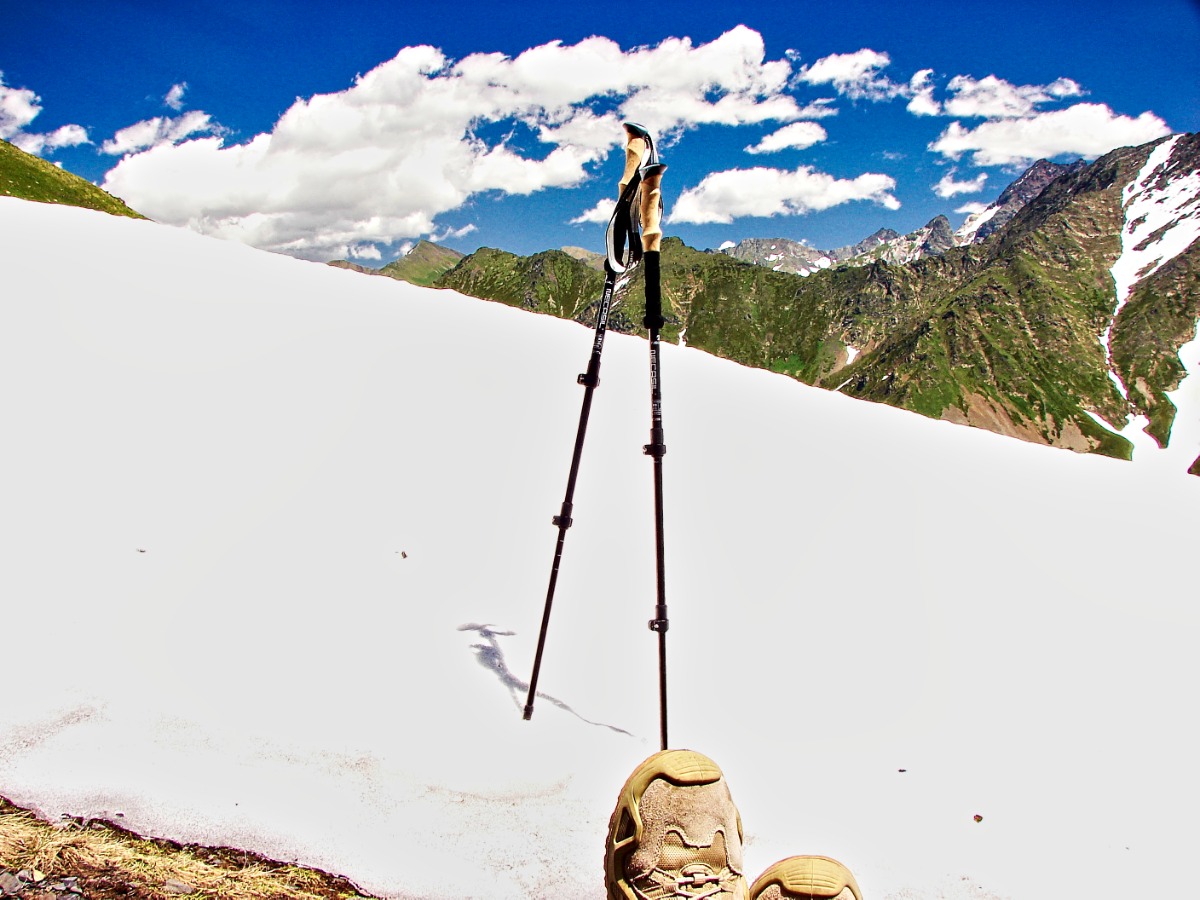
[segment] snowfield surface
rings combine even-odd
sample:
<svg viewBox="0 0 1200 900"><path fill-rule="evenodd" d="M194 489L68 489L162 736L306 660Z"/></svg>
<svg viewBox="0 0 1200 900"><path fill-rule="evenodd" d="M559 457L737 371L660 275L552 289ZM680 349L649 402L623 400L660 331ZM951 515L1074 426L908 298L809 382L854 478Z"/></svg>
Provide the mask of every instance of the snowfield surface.
<svg viewBox="0 0 1200 900"><path fill-rule="evenodd" d="M629 770L658 747L654 591L647 343L611 334L592 418L533 720L520 719L578 413L591 331L554 318L264 253L142 221L0 198L0 405L5 437L0 462L0 589L5 687L0 705L0 793L43 812L112 818L142 833L240 847L346 874L368 890L393 898L600 898L606 817ZM854 868L867 898L1131 898L1154 884L1190 884L1200 829L1200 752L1194 718L1200 611L1195 601L1197 478L1041 447L847 398L679 347L663 346L671 743L704 751L723 765L746 824L749 876L789 853L831 854Z"/></svg>

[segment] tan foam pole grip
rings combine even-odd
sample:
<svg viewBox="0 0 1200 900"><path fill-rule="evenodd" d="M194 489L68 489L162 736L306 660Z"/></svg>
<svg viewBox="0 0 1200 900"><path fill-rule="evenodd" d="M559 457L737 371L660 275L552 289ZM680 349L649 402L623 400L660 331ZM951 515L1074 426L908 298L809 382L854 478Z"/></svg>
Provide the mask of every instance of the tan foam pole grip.
<svg viewBox="0 0 1200 900"><path fill-rule="evenodd" d="M629 139L626 146L626 158L624 171L619 185L618 198L622 194L638 170L647 147L647 142L642 137L627 133Z"/></svg>
<svg viewBox="0 0 1200 900"><path fill-rule="evenodd" d="M662 235L661 223L662 209L661 179L665 165L647 166L642 176L640 217L642 225L642 236L643 250L647 252L659 252Z"/></svg>

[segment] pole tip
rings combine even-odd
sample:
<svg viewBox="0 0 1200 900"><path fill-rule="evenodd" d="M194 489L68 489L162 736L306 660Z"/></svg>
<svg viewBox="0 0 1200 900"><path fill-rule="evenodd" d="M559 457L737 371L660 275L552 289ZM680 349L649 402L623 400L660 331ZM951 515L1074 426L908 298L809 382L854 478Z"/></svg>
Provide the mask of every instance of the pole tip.
<svg viewBox="0 0 1200 900"><path fill-rule="evenodd" d="M524 721L529 721L531 718L533 710L533 705L529 704L524 708L523 717Z"/></svg>

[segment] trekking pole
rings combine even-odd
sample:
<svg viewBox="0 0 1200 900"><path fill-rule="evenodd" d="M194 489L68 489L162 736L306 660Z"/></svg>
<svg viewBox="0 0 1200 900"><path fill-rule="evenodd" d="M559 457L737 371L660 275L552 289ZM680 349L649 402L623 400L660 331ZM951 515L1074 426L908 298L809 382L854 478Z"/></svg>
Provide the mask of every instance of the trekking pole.
<svg viewBox="0 0 1200 900"><path fill-rule="evenodd" d="M669 626L665 589L665 558L662 459L666 451L662 418L660 347L659 331L665 322L662 312L660 282L660 256L662 203L661 178L667 167L659 162L652 150L648 164L641 168L642 179L640 208L642 227L646 310L643 324L649 330L651 383L651 442L643 447L645 453L653 458L656 542L657 594L655 617L647 624L658 636L661 750L668 749L668 719L666 663L666 636Z"/></svg>
<svg viewBox="0 0 1200 900"><path fill-rule="evenodd" d="M647 132L639 127L626 125L627 139L625 169L619 185L619 198L611 218L606 236L607 259L605 263L606 279L598 310L591 355L586 372L579 375L577 380L585 389L565 495L560 513L551 520L559 529L532 673L523 718L531 719L566 532L572 524L573 499L594 390L598 387L601 355L610 308L619 275L640 258L641 248L631 210L641 179L640 166L647 149L652 146Z"/></svg>

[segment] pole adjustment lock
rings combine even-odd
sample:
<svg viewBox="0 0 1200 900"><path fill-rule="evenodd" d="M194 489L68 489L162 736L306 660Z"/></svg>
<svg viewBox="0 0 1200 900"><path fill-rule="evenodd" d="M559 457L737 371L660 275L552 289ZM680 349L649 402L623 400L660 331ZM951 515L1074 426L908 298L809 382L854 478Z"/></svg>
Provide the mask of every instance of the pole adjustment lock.
<svg viewBox="0 0 1200 900"><path fill-rule="evenodd" d="M564 502L560 514L552 517L552 524L564 530L568 528L573 524L573 520L571 516L573 509L573 504L569 502Z"/></svg>
<svg viewBox="0 0 1200 900"><path fill-rule="evenodd" d="M669 628L669 622L665 617L649 620L648 625L649 630L656 632L663 633L667 632Z"/></svg>
<svg viewBox="0 0 1200 900"><path fill-rule="evenodd" d="M587 369L586 373L581 373L577 378L577 383L586 387L596 388L600 382L599 375L600 361L597 353L594 352Z"/></svg>

